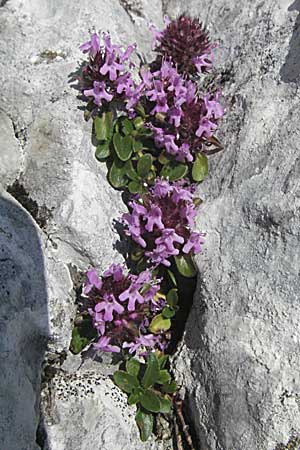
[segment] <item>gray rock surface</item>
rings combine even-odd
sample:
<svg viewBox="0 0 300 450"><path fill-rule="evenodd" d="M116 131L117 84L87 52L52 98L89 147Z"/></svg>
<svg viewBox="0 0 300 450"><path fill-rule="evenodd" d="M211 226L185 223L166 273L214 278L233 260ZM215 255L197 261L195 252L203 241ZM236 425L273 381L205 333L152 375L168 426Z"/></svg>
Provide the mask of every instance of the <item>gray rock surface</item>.
<svg viewBox="0 0 300 450"><path fill-rule="evenodd" d="M119 193L110 187L106 179L106 167L96 162L91 141L91 123L85 123L79 101L70 76L78 69L82 56L78 46L89 38L89 29L110 31L115 42L126 44L137 41L141 52L150 52L150 40L146 31L148 20L162 21L161 1L155 0L151 6L145 1L100 0L75 2L70 0L34 0L29 2L10 0L0 4L0 79L1 83L0 102L0 184L31 212L33 219L21 209L24 216L24 228L11 218L4 235L5 240L19 231L19 237L9 250L13 255L8 257L17 265L19 278L14 286L15 274L4 281L12 290L1 321L1 360L1 408L5 413L1 419L1 450L33 450L36 446L36 431L39 418L39 397L42 362L47 343L47 360L50 366L68 351L75 309L73 285L69 269L85 270L91 265L103 270L112 262L123 261L113 245L118 237L112 223L120 214L124 207ZM131 416L129 426L124 415L108 399L113 385L109 379L91 396L64 399L58 396L55 385L51 394L51 407L47 401L51 381L45 376L42 395L42 407L45 419L38 432L38 445L52 450L65 449L93 449L142 448L135 423ZM43 307L36 311L34 299L30 302L31 291L26 278L27 274L32 278L40 276L44 294L40 299ZM71 392L76 383L75 376L66 378L65 389ZM10 216L1 202L0 223ZM92 375L97 378L101 366L99 362ZM11 262L1 262L8 265L0 276L5 276ZM47 339L37 340L41 329ZM154 443L145 447L159 449L161 445ZM93 416L94 428L87 425ZM36 296L40 286L32 286ZM35 260L32 251L40 255ZM26 295L21 293L24 286L27 290ZM32 228L32 238L27 228ZM76 420L72 426L73 413ZM82 381L85 389L87 380ZM21 246L22 237L26 242Z"/></svg>
<svg viewBox="0 0 300 450"><path fill-rule="evenodd" d="M39 230L29 214L10 196L0 191L0 299L0 401L0 449L34 450L35 436L39 418L39 398L41 365L45 354L47 339L49 335L48 318L48 299L44 267L43 244Z"/></svg>
<svg viewBox="0 0 300 450"><path fill-rule="evenodd" d="M211 175L199 191L205 202L198 220L198 228L207 232L205 253L197 259L200 273L197 293L187 326L183 344L175 359L178 376L184 384L190 405L194 422L201 440L201 449L210 450L274 450L278 443L287 444L291 435L300 432L300 363L299 348L300 292L299 221L300 215L299 114L299 1L266 1L198 0L189 2L189 12L200 16L206 21L213 37L218 37L217 65L223 73L218 77L223 91L227 112L220 137L226 147L223 153L211 158ZM166 5L173 16L185 8L181 1L170 0Z"/></svg>
<svg viewBox="0 0 300 450"><path fill-rule="evenodd" d="M299 145L299 1L277 1L189 0L188 11L203 19L219 42L216 58L218 80L223 90L227 113L220 135L227 151L211 159L211 175L200 190L205 203L198 221L199 228L207 232L205 253L198 258L200 274L197 294L181 348L174 359L178 377L186 392L195 426L201 441L201 450L274 450L278 443L287 443L291 435L300 431L299 320L299 159L297 152ZM2 186L10 185L10 192L30 210L34 220L7 194L2 195L0 221L0 244L6 256L0 256L1 276L6 284L0 283L1 296L9 300L0 304L1 364L1 446L7 450L35 450L35 436L39 415L40 369L48 341L47 355L54 358L68 350L75 308L70 264L82 271L92 264L103 270L111 261L122 260L113 245L117 237L111 224L123 208L120 195L107 184L105 167L95 162L90 137L91 123L84 123L75 91L66 81L82 58L77 46L87 38L89 28L109 30L115 41L125 43L137 41L142 52L148 55L150 48L147 21L161 22L163 11L173 16L187 9L187 5L179 0L97 0L92 4L88 1L9 0L0 4L0 82L0 173ZM125 407L123 396L113 387L102 364L94 360L90 367L68 355L67 362L44 381L42 395L43 422L38 433L38 446L44 450L116 449L161 449L161 444L154 442L145 447L140 443L131 410ZM90 377L94 392L87 392ZM119 398L125 409L118 408Z"/></svg>

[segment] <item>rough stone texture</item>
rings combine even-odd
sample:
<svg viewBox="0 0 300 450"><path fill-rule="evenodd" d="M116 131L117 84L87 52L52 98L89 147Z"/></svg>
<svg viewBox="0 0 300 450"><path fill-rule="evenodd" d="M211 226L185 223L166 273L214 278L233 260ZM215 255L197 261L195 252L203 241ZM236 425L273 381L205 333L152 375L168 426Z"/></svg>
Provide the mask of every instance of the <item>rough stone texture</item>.
<svg viewBox="0 0 300 450"><path fill-rule="evenodd" d="M0 173L0 178L3 185L5 186L12 182L16 179L19 174L19 167L21 163L21 155L19 147L19 143L14 134L13 124L9 118L4 112L0 111L0 152L1 156Z"/></svg>
<svg viewBox="0 0 300 450"><path fill-rule="evenodd" d="M0 449L34 450L35 435L39 417L39 408L40 372L49 333L48 326L48 300L44 268L44 259L40 232L29 214L11 197L7 194L0 192L0 304Z"/></svg>
<svg viewBox="0 0 300 450"><path fill-rule="evenodd" d="M199 228L207 232L205 253L197 259L200 273L197 293L187 326L184 342L175 360L179 377L184 384L203 450L273 450L278 443L287 444L292 433L300 433L299 322L300 318L299 239L300 174L299 153L299 56L300 52L299 29L299 1L266 1L198 0L189 2L189 13L200 15L209 26L212 36L218 38L217 64L223 73L219 77L228 113L220 134L226 150L222 154L211 158L211 175L200 190L205 203L198 221ZM180 0L166 2L172 16L186 7Z"/></svg>
<svg viewBox="0 0 300 450"><path fill-rule="evenodd" d="M43 392L44 426L47 430L47 436L41 447L46 450L63 450L67 449L78 450L88 450L92 448L104 450L114 449L119 450L171 450L172 446L157 442L141 443L135 421L135 408L127 406L127 396L121 392L107 376L99 372L99 364L93 364L94 369L78 368L72 372L61 371L56 374Z"/></svg>
<svg viewBox="0 0 300 450"><path fill-rule="evenodd" d="M44 335L48 337L47 360L50 365L68 350L75 310L73 286L69 269L71 265L79 270L85 270L92 265L104 270L111 262L123 261L114 246L118 236L113 227L113 219L117 219L124 207L119 193L112 189L106 179L106 167L96 162L91 141L91 122L85 123L72 79L83 57L78 46L87 39L89 29L110 31L114 41L125 44L137 41L142 54L148 54L151 46L147 31L147 21L162 22L161 1L155 0L150 7L149 2L124 2L116 0L75 1L69 0L36 0L30 1L10 0L0 2L0 79L1 83L0 102L0 169L1 183L29 211L39 228L29 220L33 235L37 232L36 247L31 248L33 237L26 237L23 249L10 249L16 260L23 255L18 265L19 273L24 272L16 286L18 296L6 306L4 321L2 358L6 358L1 366L1 404L6 411L1 424L1 450L35 450L35 433L39 417L38 409L40 369L46 342L36 343L40 320L45 320ZM43 392L43 410L45 415L45 425L40 427L39 434L49 449L93 449L142 448L136 426L132 418L128 430L124 416L112 405L109 415L107 408L112 383L107 379L105 391L101 388L91 397L62 401L54 386L50 410L44 394L50 390L46 377ZM43 282L45 295L40 299L45 309L36 313L34 301L30 308L30 291L23 298L20 284L28 272L33 280L34 267ZM18 230L16 222L8 224L8 236ZM31 254L38 251L40 258L32 262ZM96 428L87 426L92 414ZM73 377L65 381L72 392ZM46 419L55 415L55 424L51 425ZM16 241L16 247L24 236L25 230ZM4 220L6 212L0 211L0 221ZM96 378L100 367L92 369ZM161 445L154 443L152 448L159 449ZM73 410L76 421L72 426ZM29 217L19 205L24 216ZM24 312L24 302L29 303ZM8 287L14 282L8 279Z"/></svg>

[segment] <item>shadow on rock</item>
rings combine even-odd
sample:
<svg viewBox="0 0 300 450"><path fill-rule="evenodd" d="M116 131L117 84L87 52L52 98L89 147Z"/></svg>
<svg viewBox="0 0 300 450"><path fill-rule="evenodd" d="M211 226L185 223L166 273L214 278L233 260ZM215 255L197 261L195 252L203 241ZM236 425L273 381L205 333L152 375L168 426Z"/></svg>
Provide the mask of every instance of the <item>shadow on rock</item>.
<svg viewBox="0 0 300 450"><path fill-rule="evenodd" d="M295 23L292 37L290 42L288 55L287 56L285 62L280 71L280 76L282 81L286 83L295 82L299 79L300 71L300 14L299 14L297 18ZM300 13L300 0L296 0L289 6L288 11L297 11Z"/></svg>
<svg viewBox="0 0 300 450"><path fill-rule="evenodd" d="M48 321L47 295L42 248L36 225L29 214L15 201L8 194L0 192L0 342L0 406L0 449L15 449L24 450L36 448L36 433L39 420L39 403L41 379L41 367L44 357L49 334Z"/></svg>

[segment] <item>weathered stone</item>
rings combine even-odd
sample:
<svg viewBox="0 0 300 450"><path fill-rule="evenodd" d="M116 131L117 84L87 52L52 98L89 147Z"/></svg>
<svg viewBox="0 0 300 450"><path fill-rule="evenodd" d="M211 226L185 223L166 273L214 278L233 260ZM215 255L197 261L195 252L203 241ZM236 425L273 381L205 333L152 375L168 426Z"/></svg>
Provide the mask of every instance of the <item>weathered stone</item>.
<svg viewBox="0 0 300 450"><path fill-rule="evenodd" d="M299 295L300 290L299 231L299 181L300 171L298 150L299 144L299 72L298 68L300 45L298 37L299 2L213 0L209 2L198 0L189 2L189 13L198 15L207 22L213 39L219 40L216 63L227 112L220 137L225 146L225 152L211 158L211 175L199 191L205 202L198 220L198 227L207 233L204 255L197 258L200 273L197 293L187 326L183 345L175 359L178 375L185 387L190 404L192 416L204 449L225 450L274 450L278 443L287 444L291 435L300 432L299 322L300 318ZM170 14L175 14L185 9L181 1L167 2Z"/></svg>
<svg viewBox="0 0 300 450"><path fill-rule="evenodd" d="M16 179L19 174L20 169L21 165L21 155L18 141L15 136L12 122L9 118L4 112L0 111L0 153L1 157L0 170L0 183L5 187Z"/></svg>
<svg viewBox="0 0 300 450"><path fill-rule="evenodd" d="M121 392L107 376L96 370L77 369L74 373L60 372L56 374L43 392L43 405L44 427L47 431L47 437L40 437L43 450L64 450L68 448L75 450L88 450L92 448L102 450L171 450L171 445L167 446L160 442L141 443L135 422L135 407L127 406L127 396Z"/></svg>
<svg viewBox="0 0 300 450"><path fill-rule="evenodd" d="M105 381L105 391L100 387L94 398L64 399L58 397L56 388L49 379L53 361L60 361L69 348L75 311L73 287L69 267L85 270L92 265L104 270L111 262L123 261L115 246L118 236L112 223L124 209L120 194L111 187L106 178L106 166L96 161L91 140L91 122L85 123L74 79L83 56L77 47L89 37L89 29L110 31L113 40L124 45L137 41L141 54L148 54L152 45L147 31L148 21L162 22L161 5L159 0L155 0L151 7L147 1L138 2L129 12L129 4L116 0L97 0L92 4L87 0L81 2L37 0L26 2L19 0L1 2L0 17L1 42L0 77L1 83L0 102L1 106L0 169L1 181L21 204L30 212L32 218L19 206L25 218L37 235L36 241L39 245L39 256L33 262L34 243L15 221L9 224L7 237L20 231L15 249L10 249L18 263L19 272L23 272L15 286L16 294L15 299L9 298L4 319L3 357L1 387L7 387L2 399L5 413L1 418L1 448L8 450L35 450L35 434L39 417L38 407L41 365L47 343L47 363L44 382L42 408L45 414L45 422L39 427L38 446L52 449L108 449L162 448L161 444L155 442L142 447L134 420L122 416L116 405L109 410L107 396L112 389L116 390L109 379ZM33 271L43 285L44 295L39 299L45 310L37 312L29 290L25 297L20 294L28 274L34 279ZM71 392L76 383L78 365L72 377L67 377L67 387ZM22 309L24 300L28 303L25 311L15 312L16 304ZM38 341L40 327L47 339ZM49 390L53 403L49 406L46 394ZM26 239L22 250L17 248L22 238ZM88 422L92 417L95 427L88 428ZM55 424L50 424L49 417L57 417ZM0 224L6 216L1 210ZM4 282L12 289L12 281ZM76 420L72 425L73 409ZM13 377L14 364L16 373ZM36 291L41 288L33 286Z"/></svg>
<svg viewBox="0 0 300 450"><path fill-rule="evenodd" d="M16 449L23 450L34 449L36 430L39 418L39 399L41 366L44 356L49 333L48 324L48 299L44 267L43 244L39 231L29 214L11 197L1 191L0 204L0 353L0 448L10 450Z"/></svg>

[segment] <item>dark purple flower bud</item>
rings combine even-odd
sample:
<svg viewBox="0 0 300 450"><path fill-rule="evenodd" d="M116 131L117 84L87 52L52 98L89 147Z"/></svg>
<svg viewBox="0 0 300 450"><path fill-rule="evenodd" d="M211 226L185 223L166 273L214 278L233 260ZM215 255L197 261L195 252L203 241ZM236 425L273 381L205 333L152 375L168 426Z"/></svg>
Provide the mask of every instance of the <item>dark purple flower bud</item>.
<svg viewBox="0 0 300 450"><path fill-rule="evenodd" d="M211 68L211 51L213 46L210 44L209 37L207 32L198 19L193 19L182 14L180 17L174 20L170 21L164 30L160 32L152 27L152 31L155 38L155 51L165 59L170 59L177 68L178 72L190 77L200 72L204 72Z"/></svg>

